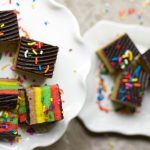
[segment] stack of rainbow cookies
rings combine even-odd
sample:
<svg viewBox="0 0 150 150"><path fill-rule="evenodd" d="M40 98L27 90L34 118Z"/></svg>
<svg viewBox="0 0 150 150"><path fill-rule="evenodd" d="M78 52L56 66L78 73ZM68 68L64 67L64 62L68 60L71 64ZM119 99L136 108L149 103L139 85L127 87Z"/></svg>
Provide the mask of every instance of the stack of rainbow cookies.
<svg viewBox="0 0 150 150"><path fill-rule="evenodd" d="M18 124L25 123L29 125L34 125L53 122L59 121L63 119L63 113L61 95L61 91L58 84L50 85L40 85L25 87L15 79L4 78L0 78L0 137L5 139L12 140L16 139L16 137L20 136L18 132ZM19 36L19 30L16 11L12 10L7 11L0 11L0 25L1 23L0 32L0 49L4 51L9 48L13 51L16 51L16 55L14 64L12 66L12 70L15 70L17 72L25 72L33 76L37 76L37 78L43 78L44 80L47 78L52 78L58 53L59 47L39 41Z"/></svg>
<svg viewBox="0 0 150 150"><path fill-rule="evenodd" d="M119 35L114 39L108 43L104 46L96 51L97 57L101 60L104 65L103 65L110 75L115 76L115 80L113 89L111 95L111 99L114 104L120 106L127 108L132 108L128 110L134 110L133 113L138 108L141 106L143 99L145 90L147 89L149 83L150 73L150 64L148 59L150 56L150 50L149 50L143 54L141 54L136 46L129 36L127 33Z"/></svg>
<svg viewBox="0 0 150 150"><path fill-rule="evenodd" d="M17 102L19 94L18 88L19 90L19 85L17 81L12 79L0 79L0 135L1 137L5 137L11 139L16 138L14 137L18 136L18 117L17 106Z"/></svg>

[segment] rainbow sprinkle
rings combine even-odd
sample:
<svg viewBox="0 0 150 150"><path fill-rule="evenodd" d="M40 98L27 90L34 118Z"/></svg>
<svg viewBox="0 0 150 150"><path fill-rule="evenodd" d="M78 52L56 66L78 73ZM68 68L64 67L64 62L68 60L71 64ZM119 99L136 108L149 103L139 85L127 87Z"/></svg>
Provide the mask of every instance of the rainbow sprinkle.
<svg viewBox="0 0 150 150"><path fill-rule="evenodd" d="M121 80L125 87L125 89L120 89L119 92L121 95L121 102L125 102L126 100L130 101L131 99L130 95L127 94L127 90L130 90L134 88L132 87L139 88L141 87L141 85L138 81L139 75L141 71L141 67L142 66L138 65L134 73L133 74L132 76L129 72L127 72L125 73L122 80ZM141 94L140 92L140 95L143 95L143 93Z"/></svg>
<svg viewBox="0 0 150 150"><path fill-rule="evenodd" d="M19 8L20 4L19 2L18 2L16 2L16 6L18 6Z"/></svg>
<svg viewBox="0 0 150 150"><path fill-rule="evenodd" d="M5 70L6 68L10 66L10 64L8 64L3 66L2 65L1 70Z"/></svg>
<svg viewBox="0 0 150 150"><path fill-rule="evenodd" d="M112 66L116 66L114 65L119 63L120 67L122 70L125 69L125 68L129 63L130 62L133 60L133 54L131 50L127 50L122 56L118 57L113 57L111 61L112 61L111 64Z"/></svg>
<svg viewBox="0 0 150 150"><path fill-rule="evenodd" d="M98 81L98 87L96 91L97 91L97 102L96 102L98 106L99 110L100 110L106 113L110 112L113 110L110 108L108 108L107 104L105 105L101 103L105 100L106 100L110 101L111 97L111 94L109 94L108 93L108 87L107 87L103 78L102 75L106 75L106 72L101 71L104 70L104 66L105 67L102 63L100 66L100 73L99 71L97 75ZM106 99L106 96L104 95L108 94L108 96Z"/></svg>

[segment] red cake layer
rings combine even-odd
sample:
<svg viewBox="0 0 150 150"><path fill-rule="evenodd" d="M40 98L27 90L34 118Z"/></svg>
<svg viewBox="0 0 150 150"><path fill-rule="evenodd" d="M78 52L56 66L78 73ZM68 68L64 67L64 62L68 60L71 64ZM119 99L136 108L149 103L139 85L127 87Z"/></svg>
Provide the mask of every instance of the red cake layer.
<svg viewBox="0 0 150 150"><path fill-rule="evenodd" d="M61 120L63 118L62 113L62 109L60 104L61 104L60 100L61 101L59 90L59 87L56 85L52 85L51 88L51 92L53 101L51 102L52 104L54 114L55 118L55 120Z"/></svg>

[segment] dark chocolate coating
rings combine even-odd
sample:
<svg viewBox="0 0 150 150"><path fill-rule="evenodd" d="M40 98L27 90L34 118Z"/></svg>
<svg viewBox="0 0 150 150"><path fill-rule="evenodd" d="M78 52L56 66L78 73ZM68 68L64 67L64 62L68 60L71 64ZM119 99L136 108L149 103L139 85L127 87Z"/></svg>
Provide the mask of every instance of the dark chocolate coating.
<svg viewBox="0 0 150 150"><path fill-rule="evenodd" d="M128 95L132 98L128 101L127 98L125 102L127 101L134 105L137 106L141 106L142 99L143 99L144 92L146 89L148 85L149 81L149 74L145 72L142 71L139 73L138 82L139 83L141 84L141 87L137 88L139 87L134 87L134 85L132 89L126 90L125 87L125 83L122 82L122 80L124 77L124 75L123 74L127 72L131 74L131 76L133 75L136 69L131 67L127 67L124 71L121 78L120 83L119 90L122 89L124 90L125 89L126 93L125 95ZM117 99L117 100L121 100L122 95L118 90ZM139 95L140 91L143 93L143 95L141 96Z"/></svg>
<svg viewBox="0 0 150 150"><path fill-rule="evenodd" d="M140 54L138 50L135 45L127 34L124 34L122 37L117 40L116 40L112 43L103 49L104 52L106 56L110 63L112 62L112 58L116 57L120 57L128 50L132 51L133 55L133 59L134 58L138 55ZM115 66L111 66L116 70L120 70L120 66L119 63L116 63ZM115 48L117 47L118 44L120 47L120 49Z"/></svg>
<svg viewBox="0 0 150 150"><path fill-rule="evenodd" d="M143 64L141 64L143 68L146 68L144 69L150 73L150 49L146 51L141 57L142 62L141 63Z"/></svg>
<svg viewBox="0 0 150 150"><path fill-rule="evenodd" d="M28 43L35 42L39 42L34 40L33 40L22 37L20 44L19 52L18 55L17 59L16 68L22 70L32 73L43 75L46 77L47 77L51 78L53 74L55 62L56 62L57 55L58 51L58 47L57 46L53 46L48 44L42 43L43 45L42 47L38 49L33 46L29 46ZM32 56L32 57L25 58L24 54L27 49L28 51L32 53L32 48L33 48L39 53L36 55L32 54ZM44 71L46 68L48 64L50 67L49 71L46 73L44 73ZM35 64L35 57L38 57L38 64ZM39 70L38 67L39 65L42 66L42 70ZM43 54L41 56L40 51L41 49L43 52Z"/></svg>
<svg viewBox="0 0 150 150"><path fill-rule="evenodd" d="M5 25L2 28L1 26L0 28L0 33L3 33L3 35L0 35L0 42L9 41L15 41L19 40L19 32L18 25L17 16L14 12L13 10L11 11L0 11L0 26L3 24Z"/></svg>
<svg viewBox="0 0 150 150"><path fill-rule="evenodd" d="M16 108L18 95L14 95L10 94L12 95L6 94L1 94L0 97L0 109L11 109Z"/></svg>

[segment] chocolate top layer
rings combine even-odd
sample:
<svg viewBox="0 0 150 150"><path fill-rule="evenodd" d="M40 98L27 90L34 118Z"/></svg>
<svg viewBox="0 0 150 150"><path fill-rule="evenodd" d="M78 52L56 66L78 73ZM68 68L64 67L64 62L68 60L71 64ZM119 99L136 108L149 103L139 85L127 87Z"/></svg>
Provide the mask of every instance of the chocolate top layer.
<svg viewBox="0 0 150 150"><path fill-rule="evenodd" d="M148 85L149 79L149 74L141 70L141 66L140 65L136 68L127 67L122 74L120 82L119 90L118 91L117 100L120 100L122 102L127 102L134 105L139 106L140 106L143 98L144 92Z"/></svg>
<svg viewBox="0 0 150 150"><path fill-rule="evenodd" d="M19 32L18 25L17 16L13 10L9 11L0 11L0 42L5 41L14 41L19 40Z"/></svg>
<svg viewBox="0 0 150 150"><path fill-rule="evenodd" d="M130 61L128 57L123 57L124 54L125 56L126 51L130 51L132 53L133 57L133 59L139 54L140 54L138 50L135 45L127 34L125 34L123 35L116 40L111 43L103 49L104 53L109 61L112 67L116 70L121 69L121 65L125 64L124 61L124 59L128 59L127 60L129 64L129 60Z"/></svg>
<svg viewBox="0 0 150 150"><path fill-rule="evenodd" d="M143 61L142 60L142 64L145 69L146 70L150 72L150 49L146 51L141 57Z"/></svg>
<svg viewBox="0 0 150 150"><path fill-rule="evenodd" d="M16 66L16 68L33 73L40 74L51 78L53 74L54 67L56 60L58 51L58 47L47 44L37 41L25 38L26 37L22 37L21 39L19 51Z"/></svg>

